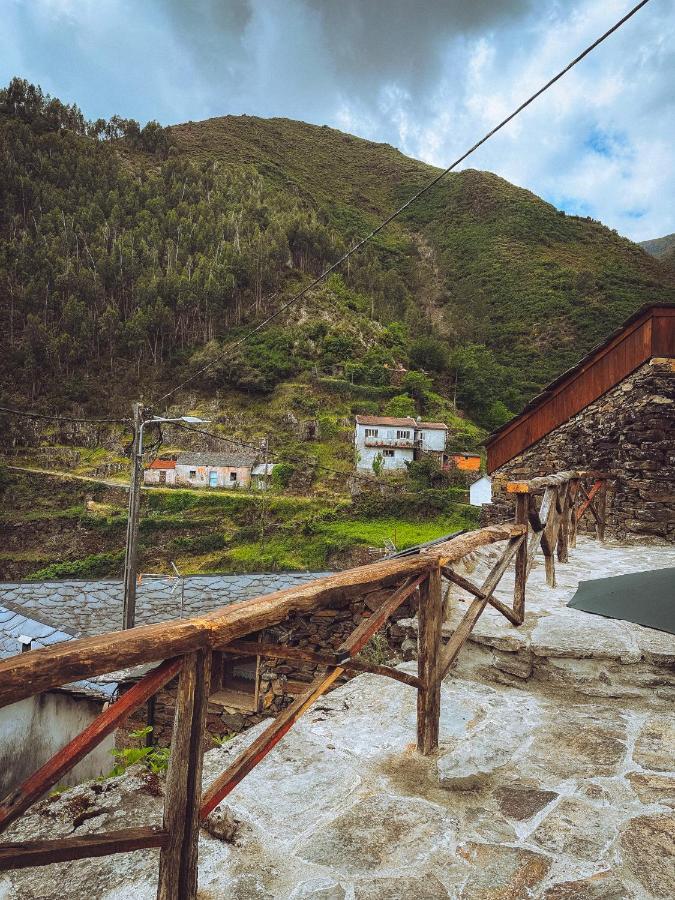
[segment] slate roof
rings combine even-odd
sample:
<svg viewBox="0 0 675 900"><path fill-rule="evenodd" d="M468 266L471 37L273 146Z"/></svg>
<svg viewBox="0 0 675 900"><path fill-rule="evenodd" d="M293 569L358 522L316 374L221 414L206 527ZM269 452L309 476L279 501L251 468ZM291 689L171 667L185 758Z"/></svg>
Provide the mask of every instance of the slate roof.
<svg viewBox="0 0 675 900"><path fill-rule="evenodd" d="M251 467L255 464L257 457L256 451L236 450L216 453L206 452L184 452L179 455L177 461L177 465L200 467L204 466L219 467Z"/></svg>
<svg viewBox="0 0 675 900"><path fill-rule="evenodd" d="M0 604L0 660L22 653L22 642L19 638L28 637L32 639L30 649L37 649L73 639L73 635ZM72 682L62 687L69 692L93 696L105 700L111 700L118 686L116 681L100 682L96 679Z"/></svg>
<svg viewBox="0 0 675 900"><path fill-rule="evenodd" d="M447 425L441 422L429 422L419 421L411 417L389 417L366 415L356 415L356 423L360 425L373 426L387 426L411 428L419 430L448 430Z"/></svg>
<svg viewBox="0 0 675 900"><path fill-rule="evenodd" d="M384 417L368 415L357 415L356 420L357 424L370 426L371 425L394 426L410 428L415 428L418 424L414 418L408 417L397 418L395 417Z"/></svg>

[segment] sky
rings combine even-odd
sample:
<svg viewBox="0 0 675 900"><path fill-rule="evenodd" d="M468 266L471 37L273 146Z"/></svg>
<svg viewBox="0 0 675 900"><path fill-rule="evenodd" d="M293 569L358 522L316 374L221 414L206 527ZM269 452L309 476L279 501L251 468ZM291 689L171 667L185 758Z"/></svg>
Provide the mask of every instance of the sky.
<svg viewBox="0 0 675 900"><path fill-rule="evenodd" d="M311 0L0 0L0 84L18 74L66 102L76 102L89 119L119 115L169 124L230 114L282 116L335 127L371 140L392 144L408 155L445 167L619 18L636 0ZM675 170L672 147L675 136L675 0L652 1L537 102L465 162L462 167L486 169L531 190L570 213L591 216L637 241L675 232Z"/></svg>

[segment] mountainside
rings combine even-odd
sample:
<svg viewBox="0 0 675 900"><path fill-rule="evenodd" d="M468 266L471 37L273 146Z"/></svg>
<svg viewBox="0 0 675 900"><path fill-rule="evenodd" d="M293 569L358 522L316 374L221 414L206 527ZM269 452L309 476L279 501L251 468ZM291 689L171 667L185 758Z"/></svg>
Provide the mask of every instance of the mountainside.
<svg viewBox="0 0 675 900"><path fill-rule="evenodd" d="M63 408L126 409L133 390L151 398L219 355L222 342L240 338L247 324L261 320L437 172L393 149L329 129L286 120L227 117L161 129L121 119L86 124L76 108L64 106L16 80L0 96L0 319L3 347L0 375L5 395L28 404L49 401ZM399 407L450 417L452 396L467 414L489 429L500 423L644 302L673 298L675 276L640 248L594 221L565 215L546 202L490 173L468 170L447 177L356 256L344 270L191 386L192 396L212 397L215 390L264 397L285 384L335 376L356 388L375 411L384 406L392 368L399 364L413 371L396 399Z"/></svg>
<svg viewBox="0 0 675 900"><path fill-rule="evenodd" d="M658 258L665 257L672 254L675 249L675 233L658 238L639 242L639 245L645 249L645 251Z"/></svg>

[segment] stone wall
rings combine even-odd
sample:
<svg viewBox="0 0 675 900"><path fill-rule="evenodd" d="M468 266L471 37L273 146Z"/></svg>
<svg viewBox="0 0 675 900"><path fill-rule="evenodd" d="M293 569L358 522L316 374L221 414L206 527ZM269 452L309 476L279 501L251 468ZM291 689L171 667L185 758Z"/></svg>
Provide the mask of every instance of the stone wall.
<svg viewBox="0 0 675 900"><path fill-rule="evenodd" d="M504 493L504 484L510 480L521 480L571 469L592 469L606 472L615 478L607 503L607 534L622 539L646 536L671 542L675 539L675 360L653 358L600 398L493 473L493 503L482 507L481 525L513 518L513 500ZM593 521L588 516L587 527Z"/></svg>
<svg viewBox="0 0 675 900"><path fill-rule="evenodd" d="M312 664L300 664L281 659L260 658L257 708L246 710L233 706L228 708L219 701L209 703L205 741L210 746L217 739L229 734L238 733L268 717L274 716L295 699L323 668ZM372 591L352 600L334 601L331 606L308 615L296 615L277 626L248 636L245 640L287 645L317 652L336 650L363 619L368 617L390 595L391 590ZM409 619L416 611L414 593L380 631L366 653L371 652L375 662L384 662L388 657L409 658L416 642L410 640L407 630L396 625L399 620ZM177 678L157 695L154 708L154 739L159 746L168 746L171 740L177 685ZM118 745L128 744L128 732L143 726L147 721L147 710L144 706L128 720L126 728L118 732ZM344 676L336 682L336 686L348 680L350 676Z"/></svg>

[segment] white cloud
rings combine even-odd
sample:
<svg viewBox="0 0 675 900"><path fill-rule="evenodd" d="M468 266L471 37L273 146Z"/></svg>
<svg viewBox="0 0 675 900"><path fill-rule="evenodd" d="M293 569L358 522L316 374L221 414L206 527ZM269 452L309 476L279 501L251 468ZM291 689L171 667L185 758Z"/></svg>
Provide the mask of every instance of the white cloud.
<svg viewBox="0 0 675 900"><path fill-rule="evenodd" d="M120 114L169 123L230 113L286 116L335 127L399 146L404 152L444 167L628 10L631 0L574 0L573 5L555 0L390 0L287 0L279 4L256 0L60 0L10 0L0 34L0 81L19 73L66 100L78 102L88 116ZM671 150L675 133L675 0L654 0L464 164L491 170L572 211L582 210L636 240L675 231L675 175Z"/></svg>

